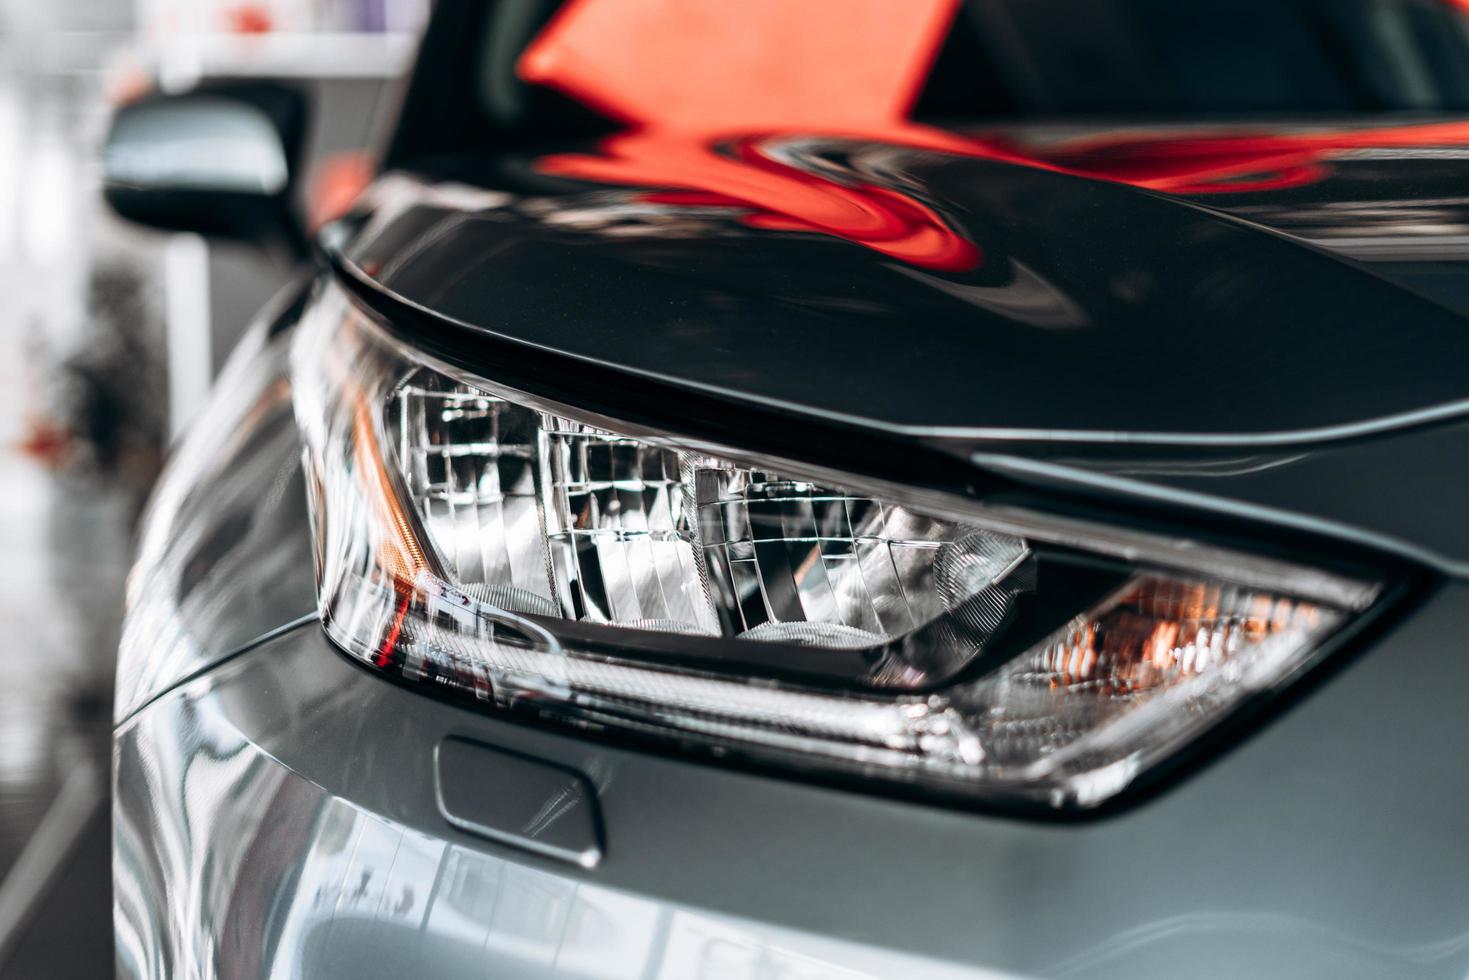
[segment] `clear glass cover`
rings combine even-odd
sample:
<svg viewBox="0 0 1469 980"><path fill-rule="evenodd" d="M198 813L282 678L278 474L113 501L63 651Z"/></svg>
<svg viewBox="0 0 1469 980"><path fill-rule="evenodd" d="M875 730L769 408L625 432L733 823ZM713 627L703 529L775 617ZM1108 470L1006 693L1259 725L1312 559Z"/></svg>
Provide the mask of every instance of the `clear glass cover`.
<svg viewBox="0 0 1469 980"><path fill-rule="evenodd" d="M448 686L502 708L528 710L565 723L675 741L683 746L929 785L982 797L1038 800L1059 806L1099 803L1255 692L1278 686L1312 660L1326 638L1372 599L1375 588L1310 570L1214 553L1207 569L1183 570L1169 549L1099 534L1093 554L1085 533L1036 520L925 506L899 491L864 492L863 481L809 479L781 465L752 465L683 446L671 436L626 433L436 364L391 337L330 288L303 318L292 357L297 410L307 442L324 625L347 653L415 680ZM1169 561L1118 560L1152 551Z"/></svg>
<svg viewBox="0 0 1469 980"><path fill-rule="evenodd" d="M425 367L389 387L385 420L393 470L424 529L424 550L436 556L446 578L467 592L509 611L670 633L783 643L814 649L868 649L885 670L864 670L874 682L913 687L959 668L984 647L985 625L998 626L1011 602L1012 586L1005 581L1029 552L1021 539L918 514L900 505L636 439L508 400ZM942 619L967 612L967 636L936 629Z"/></svg>

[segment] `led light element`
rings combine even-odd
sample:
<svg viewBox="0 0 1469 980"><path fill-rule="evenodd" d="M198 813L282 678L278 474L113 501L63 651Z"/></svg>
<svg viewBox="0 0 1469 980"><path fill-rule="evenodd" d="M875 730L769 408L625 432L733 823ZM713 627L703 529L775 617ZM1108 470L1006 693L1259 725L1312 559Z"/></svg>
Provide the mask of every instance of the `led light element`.
<svg viewBox="0 0 1469 980"><path fill-rule="evenodd" d="M887 672L864 669L872 681L913 686L959 668L978 652L1009 609L1015 584L1006 580L1029 553L1023 540L917 514L893 502L816 485L621 435L497 397L426 368L410 374L388 394L388 428L405 489L450 580L469 593L510 611L669 633L793 644L811 648L872 649L872 663L887 662ZM931 629L945 616L965 617L966 635ZM901 669L881 648L900 640L908 657ZM819 671L818 657L802 659Z"/></svg>
<svg viewBox="0 0 1469 980"><path fill-rule="evenodd" d="M848 772L988 799L1080 806L1102 802L1254 694L1279 687L1318 657L1326 640L1375 598L1376 587L1315 570L869 483L801 472L803 467L738 459L540 401L437 363L395 340L330 288L303 317L292 361L297 410L308 445L323 624L343 650L378 667L550 720L784 765Z"/></svg>

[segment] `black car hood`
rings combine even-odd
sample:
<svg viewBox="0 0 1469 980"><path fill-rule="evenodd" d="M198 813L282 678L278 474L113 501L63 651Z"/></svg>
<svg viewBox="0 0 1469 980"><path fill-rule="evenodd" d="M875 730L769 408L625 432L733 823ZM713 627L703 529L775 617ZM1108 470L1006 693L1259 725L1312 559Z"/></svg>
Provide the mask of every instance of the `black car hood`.
<svg viewBox="0 0 1469 980"><path fill-rule="evenodd" d="M1464 209L1443 203L1446 181L1463 166L1424 150L1370 153L1370 138L1324 159L1318 179L1279 178L1268 161L1185 182L1110 178L1096 132L1071 140L1014 133L973 142L985 152L920 148L876 140L784 134L688 148L656 144L643 155L607 143L548 154L459 160L413 175L389 174L369 193L343 257L390 292L480 330L732 396L888 428L991 439L1190 444L1309 441L1454 414L1469 395L1469 324L1451 308L1459 279L1450 245ZM1177 143L1149 132L1146 141L1166 147Z"/></svg>

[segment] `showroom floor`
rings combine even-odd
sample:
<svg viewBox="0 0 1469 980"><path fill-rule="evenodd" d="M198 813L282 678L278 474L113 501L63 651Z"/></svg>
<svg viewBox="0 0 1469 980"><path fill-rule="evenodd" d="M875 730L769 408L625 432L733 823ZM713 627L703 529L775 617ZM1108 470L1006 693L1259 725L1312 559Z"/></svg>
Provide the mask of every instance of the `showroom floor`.
<svg viewBox="0 0 1469 980"><path fill-rule="evenodd" d="M0 594L0 622L6 644L0 674L0 978L97 978L112 974L108 781L111 684L129 544L145 477L115 466L102 466L76 421L98 404L89 386L99 346L95 295L88 299L96 251L95 190L88 184L101 112L98 72L77 71L74 65L97 60L83 47L112 43L87 12L88 0L60 5L78 13L53 45L31 43L38 32L54 32L38 7L19 0L0 0L0 296Z"/></svg>
<svg viewBox="0 0 1469 980"><path fill-rule="evenodd" d="M7 625L8 664L0 688L0 868L0 977L104 976L111 971L108 842L108 723L113 650L120 606L126 524L106 490L69 488L8 445L0 464L0 623ZM0 363L13 364L11 352L0 347ZM0 415L11 417L12 404L2 404Z"/></svg>

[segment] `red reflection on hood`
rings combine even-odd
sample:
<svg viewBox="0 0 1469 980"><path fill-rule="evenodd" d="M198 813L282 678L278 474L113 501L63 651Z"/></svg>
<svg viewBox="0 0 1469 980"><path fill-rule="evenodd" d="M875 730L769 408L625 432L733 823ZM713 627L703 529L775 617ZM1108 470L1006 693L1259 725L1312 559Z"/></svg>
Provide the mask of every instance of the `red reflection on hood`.
<svg viewBox="0 0 1469 980"><path fill-rule="evenodd" d="M991 142L1015 160L1033 159L1036 163L1075 174L1106 179L1176 194L1242 193L1284 189L1316 182L1330 174L1329 161L1333 155L1362 148L1398 149L1469 145L1469 121L1280 132L1122 132L1072 140L1046 147L1026 148L1015 143Z"/></svg>
<svg viewBox="0 0 1469 980"><path fill-rule="evenodd" d="M902 192L866 183L840 183L768 156L765 139L743 135L718 146L657 130L638 130L604 139L600 155L559 155L541 158L537 165L544 172L608 183L679 188L646 192L640 199L653 203L735 208L746 212L740 220L752 227L822 233L855 242L895 259L929 268L958 271L979 265L979 248L953 231L930 207Z"/></svg>
<svg viewBox="0 0 1469 980"><path fill-rule="evenodd" d="M1332 155L1356 149L1467 145L1469 122L1296 131L1124 131L1039 144L1011 135L965 136L917 124L906 119L956 12L957 0L570 0L519 58L520 77L561 91L630 127L600 144L600 154L563 154L540 159L544 172L613 184L664 188L641 196L644 201L735 208L751 227L822 233L852 241L904 262L937 270L962 271L978 266L981 253L927 204L900 190L843 177L834 178L776 156L781 138L844 137L1009 162L1183 195L1274 191L1315 183L1329 175Z"/></svg>
<svg viewBox="0 0 1469 980"><path fill-rule="evenodd" d="M548 173L609 183L675 188L644 195L647 201L731 207L748 212L740 219L754 227L817 232L856 242L896 259L934 269L965 270L980 263L979 249L954 231L930 206L896 190L864 182L839 182L773 157L751 133L812 132L950 149L964 148L966 141L904 121L954 16L958 0L571 0L523 53L517 69L526 80L554 87L631 127L603 142L600 155L567 154L544 158L537 165Z"/></svg>

